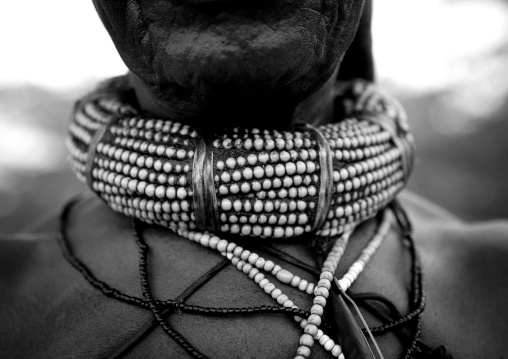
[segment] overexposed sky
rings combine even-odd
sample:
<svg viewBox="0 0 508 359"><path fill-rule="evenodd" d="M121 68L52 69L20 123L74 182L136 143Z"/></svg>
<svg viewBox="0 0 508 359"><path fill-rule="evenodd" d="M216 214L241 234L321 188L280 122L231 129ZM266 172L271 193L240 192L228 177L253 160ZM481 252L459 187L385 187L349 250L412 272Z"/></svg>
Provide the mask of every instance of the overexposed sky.
<svg viewBox="0 0 508 359"><path fill-rule="evenodd" d="M508 6L504 0L374 0L374 40L376 60L379 77L411 90L424 91L439 89L459 83L476 71L485 76L485 69L479 69L484 59L507 44L508 28ZM0 12L0 41L2 56L0 62L0 86L15 84L34 84L59 90L75 86L85 82L123 73L125 68L101 24L90 0L73 1L65 0L22 0L18 1L5 1Z"/></svg>
<svg viewBox="0 0 508 359"><path fill-rule="evenodd" d="M17 84L33 84L54 89L63 89L75 86L88 81L116 75L125 72L125 68L96 13L91 0L21 0L17 1L4 1L0 15L0 41L2 56L0 62L0 85Z"/></svg>

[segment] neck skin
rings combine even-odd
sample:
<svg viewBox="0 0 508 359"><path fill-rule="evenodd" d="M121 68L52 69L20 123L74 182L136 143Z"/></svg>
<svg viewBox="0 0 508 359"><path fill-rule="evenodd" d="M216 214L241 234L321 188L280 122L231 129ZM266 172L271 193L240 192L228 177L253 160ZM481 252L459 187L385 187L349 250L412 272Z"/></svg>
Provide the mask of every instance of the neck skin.
<svg viewBox="0 0 508 359"><path fill-rule="evenodd" d="M148 91L142 81L134 73L129 73L129 81L135 92L139 106L142 110L156 117L180 122L190 125L212 130L242 126L246 127L277 128L283 129L297 123L305 123L316 125L332 122L334 115L334 92L337 74L338 66L324 85L302 101L268 95L261 97L255 97L251 95L236 97L229 97L225 96L216 98L210 95L208 101L203 101L199 104L181 102L176 107L158 98ZM187 109L184 111L176 110L175 107Z"/></svg>

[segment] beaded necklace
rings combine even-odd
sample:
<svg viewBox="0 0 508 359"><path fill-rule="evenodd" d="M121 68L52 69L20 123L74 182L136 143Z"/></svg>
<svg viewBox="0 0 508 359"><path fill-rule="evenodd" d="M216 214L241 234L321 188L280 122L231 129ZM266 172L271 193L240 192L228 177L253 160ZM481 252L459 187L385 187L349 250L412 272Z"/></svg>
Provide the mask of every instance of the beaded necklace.
<svg viewBox="0 0 508 359"><path fill-rule="evenodd" d="M140 271L143 293L145 300L127 295L96 278L92 273L74 254L66 234L66 225L68 213L75 201L67 204L60 217L59 243L63 255L75 269L79 271L90 284L107 296L138 307L150 310L163 330L195 358L206 358L162 318L162 313L166 314L170 310L176 310L203 315L251 315L261 313L284 313L295 316L294 319L311 338L305 336L301 341L297 356L306 358L315 339L336 357L344 357L341 347L320 329L316 329L321 319L318 314L329 299L328 279L333 278L330 274L342 254L348 239L348 234L337 241L329 256L329 262L319 275L317 286L323 287L318 292L316 286L295 277L271 261L267 261L252 252L247 256L248 252L235 244L206 233L188 232L183 234L190 240L219 251L224 250L225 256L232 258L217 265L190 287L183 296L176 300L156 300L151 293L148 280L147 245L143 238L139 221L133 220L134 235L140 251ZM238 269L250 276L255 273L252 279L277 302L278 306L265 306L238 308L213 308L186 304L185 299L204 283L224 268L228 261L235 263ZM410 249L413 263L410 313L392 321L378 327L366 328L373 333L382 334L389 330L396 330L406 323L415 323L415 331L402 358L408 359L415 350L425 352L430 349L418 341L421 325L421 314L425 307L425 296L419 256L414 245L411 226L404 211L396 201L390 205ZM294 285L310 294L312 287L315 297L311 312L300 309L279 289L271 285L259 271L258 266L261 270L268 269L270 274L277 273L276 278L289 285ZM385 236L390 224L389 219L385 216L375 235L358 259L346 273L350 273L359 266L363 267ZM383 297L370 294L360 295L349 293L353 297L375 315L380 315L385 321L389 321L390 316L383 315L376 307L371 306L368 301L375 300L385 303L392 313L398 313L397 309ZM279 258L314 273L314 269L285 254ZM234 256L235 250L240 257ZM273 255L278 253L268 251Z"/></svg>
<svg viewBox="0 0 508 359"><path fill-rule="evenodd" d="M353 109L343 121L317 127L299 125L292 131L235 128L204 138L197 129L180 123L145 117L127 102L129 91L121 81L117 80L107 84L77 104L67 139L71 164L77 176L116 211L152 224L157 224L173 230L207 230L235 235L266 238L290 238L313 234L323 237L339 235L349 226L353 226L371 217L393 200L405 184L411 171L413 156L413 143L403 113L396 101L375 90L371 97L379 99L374 103L365 103L361 111L357 107L370 88L360 81L337 86L337 102L353 103Z"/></svg>
<svg viewBox="0 0 508 359"><path fill-rule="evenodd" d="M145 118L124 100L127 91L113 81L77 104L67 140L72 166L80 180L84 182L115 210L148 223L161 225L171 229L183 237L218 251L252 279L282 307L302 312L281 290L268 280L260 270L270 273L280 281L315 296L309 315L294 317L304 330L295 359L308 358L315 339L335 357L344 357L340 346L319 328L330 289L334 280L342 292L349 288L381 243L389 229L389 222L385 217L378 231L360 257L340 280L334 278L335 271L352 232L357 224L371 217L391 202L402 188L411 171L413 150L412 138L397 103L385 97L339 123L320 126L298 126L295 131L244 129L237 128L205 140L196 129L174 122ZM300 279L278 265L213 234L207 230L236 235L269 238L290 238L312 233L322 237L339 236L323 265L317 285ZM358 82L342 86L342 100L356 108L367 91L352 91L359 88ZM148 289L145 270L140 266L145 297L154 315L168 335L174 336L158 313L158 309ZM137 242L142 251L146 246L138 233ZM196 357L205 357L190 346Z"/></svg>

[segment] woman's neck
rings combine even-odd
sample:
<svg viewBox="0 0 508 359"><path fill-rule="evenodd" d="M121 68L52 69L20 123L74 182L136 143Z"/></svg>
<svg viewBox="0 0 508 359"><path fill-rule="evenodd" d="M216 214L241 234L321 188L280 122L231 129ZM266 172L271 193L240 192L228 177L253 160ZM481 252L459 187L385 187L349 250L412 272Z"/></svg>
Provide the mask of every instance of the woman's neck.
<svg viewBox="0 0 508 359"><path fill-rule="evenodd" d="M190 99L178 99L164 100L164 95L154 94L152 90L148 90L144 83L133 73L129 73L129 81L135 92L139 106L143 111L160 118L176 121L203 128L212 129L242 126L246 127L269 128L285 128L296 123L308 123L314 125L330 122L333 118L334 108L334 92L338 68L324 85L302 101L299 101L297 97L279 96L275 91L258 97L251 95L244 96L236 94L217 96L211 93Z"/></svg>

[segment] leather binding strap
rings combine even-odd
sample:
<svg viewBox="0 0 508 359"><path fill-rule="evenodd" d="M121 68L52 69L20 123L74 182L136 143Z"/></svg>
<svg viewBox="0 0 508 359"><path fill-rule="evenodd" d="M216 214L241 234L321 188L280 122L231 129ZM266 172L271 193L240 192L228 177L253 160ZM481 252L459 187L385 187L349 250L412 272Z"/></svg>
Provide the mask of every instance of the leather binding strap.
<svg viewBox="0 0 508 359"><path fill-rule="evenodd" d="M366 120L379 125L386 131L390 133L391 139L395 145L399 148L401 154L403 171L406 180L408 179L413 170L414 162L414 153L415 147L412 140L407 138L407 137L412 135L401 127L396 120L381 114L373 114L371 115L363 115L361 120Z"/></svg>
<svg viewBox="0 0 508 359"><path fill-rule="evenodd" d="M193 183L193 204L196 223L199 229L203 230L216 231L219 229L219 218L217 198L213 176L213 153L203 138L200 135L197 139L193 163L192 179Z"/></svg>
<svg viewBox="0 0 508 359"><path fill-rule="evenodd" d="M312 230L314 232L320 229L323 225L327 217L331 205L333 190L333 159L331 153L331 149L327 139L324 136L317 128L306 123L303 128L308 131L312 139L316 141L318 147L320 170L320 184L315 218Z"/></svg>
<svg viewBox="0 0 508 359"><path fill-rule="evenodd" d="M101 125L94 134L89 145L88 153L85 166L85 172L87 186L90 188L93 188L93 172L94 160L96 152L96 149L100 141L109 139L106 137L110 134L109 130L111 126L115 121L113 120L108 123ZM80 101L79 106L84 106L85 101Z"/></svg>

